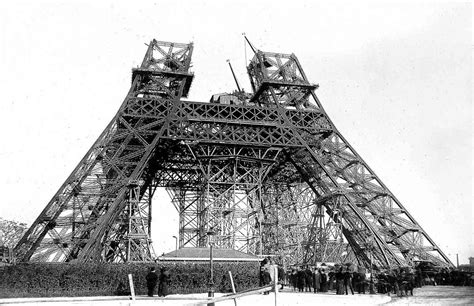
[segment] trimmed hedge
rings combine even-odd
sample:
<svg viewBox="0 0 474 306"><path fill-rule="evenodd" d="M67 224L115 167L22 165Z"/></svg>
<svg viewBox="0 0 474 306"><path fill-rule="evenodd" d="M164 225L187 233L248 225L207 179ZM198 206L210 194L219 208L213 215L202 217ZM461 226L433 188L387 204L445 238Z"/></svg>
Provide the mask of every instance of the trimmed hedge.
<svg viewBox="0 0 474 306"><path fill-rule="evenodd" d="M171 281L169 289L171 294L201 293L208 291L209 287L210 268L209 263L187 262L160 262L156 263L126 263L121 264L113 263L23 263L11 266L0 267L0 298L21 297L83 296L126 295L130 293L128 281L128 274L132 274L134 283L136 295L145 295L147 291L145 277L151 267L156 267L158 276L161 267L166 266L171 274ZM259 262L213 262L215 292L231 292L231 286L227 271L232 272L237 291L258 287L259 281Z"/></svg>

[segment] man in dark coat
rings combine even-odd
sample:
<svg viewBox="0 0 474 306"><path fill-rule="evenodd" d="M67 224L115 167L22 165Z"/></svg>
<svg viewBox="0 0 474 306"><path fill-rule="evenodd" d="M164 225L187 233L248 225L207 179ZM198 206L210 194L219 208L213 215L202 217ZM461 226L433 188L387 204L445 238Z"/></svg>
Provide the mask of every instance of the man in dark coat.
<svg viewBox="0 0 474 306"><path fill-rule="evenodd" d="M298 291L303 293L306 285L306 277L305 273L303 269L303 267L299 267L296 275L297 279L297 283Z"/></svg>
<svg viewBox="0 0 474 306"><path fill-rule="evenodd" d="M169 284L170 280L170 274L166 267L164 267L161 269L161 273L159 279L160 279L160 283L158 287L158 296L163 297L164 297L169 294L168 289Z"/></svg>
<svg viewBox="0 0 474 306"><path fill-rule="evenodd" d="M366 278L365 272L357 272L356 275L356 287L359 294L365 294L365 283L366 281L365 276Z"/></svg>
<svg viewBox="0 0 474 306"><path fill-rule="evenodd" d="M157 274L155 272L155 268L151 268L149 273L146 276L147 285L148 291L148 296L151 297L153 296L154 291L157 284L158 278Z"/></svg>
<svg viewBox="0 0 474 306"><path fill-rule="evenodd" d="M321 270L315 269L314 273L313 274L313 285L314 293L321 292Z"/></svg>
<svg viewBox="0 0 474 306"><path fill-rule="evenodd" d="M310 266L306 266L306 269L304 270L305 276L305 291L310 292L311 292L312 286L313 280L312 282L313 276L313 274L309 267Z"/></svg>
<svg viewBox="0 0 474 306"><path fill-rule="evenodd" d="M344 284L345 294L348 295L348 286L353 296L354 292L352 284L352 277L353 277L352 273L349 268L346 268L346 270L344 273Z"/></svg>
<svg viewBox="0 0 474 306"><path fill-rule="evenodd" d="M281 286L280 289L281 291L284 287L285 282L286 284L286 273L283 267L278 266L278 280Z"/></svg>
<svg viewBox="0 0 474 306"><path fill-rule="evenodd" d="M296 291L298 287L297 286L297 272L296 268L292 268L292 270L289 276L291 285L292 286L294 291Z"/></svg>
<svg viewBox="0 0 474 306"><path fill-rule="evenodd" d="M269 272L268 274L269 261L266 257L261 263L260 270L260 287L268 285L271 282Z"/></svg>
<svg viewBox="0 0 474 306"><path fill-rule="evenodd" d="M327 292L328 288L327 290L327 281L328 279L326 271L322 270L321 271L321 292Z"/></svg>
<svg viewBox="0 0 474 306"><path fill-rule="evenodd" d="M260 286L266 286L270 284L271 282L271 276L269 270L271 269L270 260L267 258L266 258L262 261L260 269ZM270 291L266 291L262 294L267 295L268 295Z"/></svg>
<svg viewBox="0 0 474 306"><path fill-rule="evenodd" d="M336 278L336 294L340 295L344 294L343 290L344 284L344 276L343 267L336 267L335 280Z"/></svg>

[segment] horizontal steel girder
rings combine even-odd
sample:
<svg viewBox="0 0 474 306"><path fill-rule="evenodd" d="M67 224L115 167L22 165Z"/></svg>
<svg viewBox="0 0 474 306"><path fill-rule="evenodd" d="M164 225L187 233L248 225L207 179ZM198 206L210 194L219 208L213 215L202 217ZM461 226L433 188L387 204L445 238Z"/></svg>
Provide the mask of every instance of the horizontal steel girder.
<svg viewBox="0 0 474 306"><path fill-rule="evenodd" d="M247 145L281 147L299 147L303 145L292 134L288 129L288 124L283 122L276 109L257 107L259 106L236 105L183 101L175 101L157 100L142 98L135 98L130 100L123 112L125 117L146 118L156 120L170 120L169 127L161 137L176 140L233 145ZM296 128L309 128L315 133L330 133L330 125L321 113L316 110L295 110L287 109L285 112L291 123ZM156 130L148 130L145 126L140 132L154 134ZM170 115L171 106L175 102L176 112Z"/></svg>

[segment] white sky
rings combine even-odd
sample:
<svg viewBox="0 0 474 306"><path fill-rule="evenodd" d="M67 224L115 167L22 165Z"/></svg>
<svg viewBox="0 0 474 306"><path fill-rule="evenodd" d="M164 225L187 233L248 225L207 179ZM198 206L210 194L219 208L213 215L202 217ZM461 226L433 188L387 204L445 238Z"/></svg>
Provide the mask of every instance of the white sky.
<svg viewBox="0 0 474 306"><path fill-rule="evenodd" d="M0 126L2 143L0 147L0 216L31 224L117 111L130 86L131 68L140 64L150 39L195 43L193 69L195 76L189 100L208 101L212 94L235 89L226 61L231 60L242 86L248 90L250 86L245 74L243 32L261 50L296 54L311 82L320 84L317 94L336 126L427 232L455 263L456 252L462 264L474 255L472 160L472 6L466 2L392 2L242 1L169 1L55 1L18 1L0 2ZM154 233L155 249L158 254L174 249L173 235L177 234L177 217L164 192L160 192L154 207Z"/></svg>

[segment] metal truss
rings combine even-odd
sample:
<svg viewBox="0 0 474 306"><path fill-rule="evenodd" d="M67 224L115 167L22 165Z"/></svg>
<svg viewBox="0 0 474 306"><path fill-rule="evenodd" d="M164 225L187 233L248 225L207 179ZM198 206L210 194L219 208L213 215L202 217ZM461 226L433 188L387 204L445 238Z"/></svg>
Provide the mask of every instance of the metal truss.
<svg viewBox="0 0 474 306"><path fill-rule="evenodd" d="M138 118L127 115L127 109L135 99L151 99L169 105L187 95L193 75L188 72L193 48L192 44L177 44L153 40L149 45L141 67L133 70L133 79L131 88L118 112L107 127L16 246L15 253L20 260L61 261L79 260L86 261L117 261L150 260L154 257L150 244L149 229L149 214L142 207L145 197L151 199L153 192L153 162L148 163L157 152L156 148L170 120L144 117Z"/></svg>
<svg viewBox="0 0 474 306"><path fill-rule="evenodd" d="M304 248L308 245L307 236L307 230L311 221L310 203L314 200L314 194L310 188L304 183L276 183L271 185L266 185L264 194L265 212L264 220L261 223L263 234L263 243L266 254L278 254L285 259L287 264L304 264Z"/></svg>
<svg viewBox="0 0 474 306"><path fill-rule="evenodd" d="M342 136L324 111L320 102L314 92L317 86L309 83L295 55L272 53L258 51L247 68L255 94L252 99L259 105L276 108L280 114L280 118L286 122L294 137L299 140L303 147L297 150L288 158L314 192L316 197L315 205L323 205L333 221L338 224L360 264L370 266L369 251L370 248L376 267L388 267L409 265L413 259L426 259L441 265L453 265L450 261L402 205ZM291 124L291 119L286 114L288 109L318 110L322 115L319 126L297 127ZM309 230L308 240L317 247L319 229L316 227ZM315 259L317 252L305 255L306 261L310 258ZM322 126L328 131L320 131ZM313 214L313 219L317 218L318 214ZM316 219L311 224L316 225ZM305 252L311 252L309 247Z"/></svg>
<svg viewBox="0 0 474 306"><path fill-rule="evenodd" d="M338 131L324 110L315 93L318 86L309 83L295 55L257 51L247 68L253 91L250 99L241 91L228 103L206 103L181 100L188 95L193 76L189 71L193 45L151 41L141 67L133 70L131 88L116 115L17 245L14 251L19 260L60 261L146 261L154 258L150 237L152 198L156 187L166 188L179 215L179 247L202 247L208 244L207 231L216 232L213 241L216 247L237 249L251 254L277 254L289 264L313 264L317 262L354 260L368 268L371 261L378 268L410 265L416 259L430 260L440 265L453 265L446 256Z"/></svg>
<svg viewBox="0 0 474 306"><path fill-rule="evenodd" d="M205 220L196 232L199 247L207 244L207 231L215 231L213 241L216 247L236 249L248 253L257 253L257 249L261 241L261 234L259 230L259 217L263 215L261 204L262 183L281 150L277 148L266 148L226 146L195 144L188 144L188 148L200 167L204 178L202 186L204 202L200 210L196 210L196 219ZM180 209L180 216L187 217L191 219L186 211Z"/></svg>
<svg viewBox="0 0 474 306"><path fill-rule="evenodd" d="M272 185L265 185L265 218L262 223L264 242L264 248L268 254L276 254L285 259L285 263L290 265L313 264L328 262L340 262L348 259L350 248L342 233L340 224L334 221L329 215L324 212L324 208L321 204L317 204L314 191L305 183L277 183Z"/></svg>
<svg viewBox="0 0 474 306"><path fill-rule="evenodd" d="M168 188L167 190L177 211L179 212L179 247L201 247L203 238L206 234L205 229L206 225L204 205L202 185L197 185L197 187L180 187Z"/></svg>

